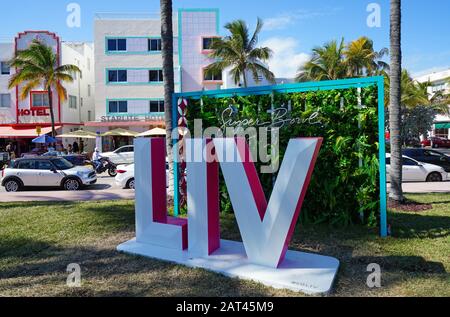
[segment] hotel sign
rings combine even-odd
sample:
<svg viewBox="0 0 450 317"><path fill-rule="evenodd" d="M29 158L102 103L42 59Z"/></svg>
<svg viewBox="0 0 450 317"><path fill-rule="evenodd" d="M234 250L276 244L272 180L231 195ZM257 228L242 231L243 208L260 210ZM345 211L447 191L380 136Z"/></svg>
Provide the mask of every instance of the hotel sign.
<svg viewBox="0 0 450 317"><path fill-rule="evenodd" d="M18 111L18 115L21 116L36 116L41 117L46 116L50 116L48 109L21 109Z"/></svg>
<svg viewBox="0 0 450 317"><path fill-rule="evenodd" d="M101 122L144 122L159 121L164 119L164 115L152 115L140 116L127 115L123 116L102 116L101 118Z"/></svg>

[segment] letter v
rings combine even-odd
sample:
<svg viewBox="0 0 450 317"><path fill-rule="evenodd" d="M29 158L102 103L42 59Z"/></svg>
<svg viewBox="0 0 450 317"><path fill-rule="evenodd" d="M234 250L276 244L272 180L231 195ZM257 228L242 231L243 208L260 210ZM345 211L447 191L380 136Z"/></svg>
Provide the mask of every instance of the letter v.
<svg viewBox="0 0 450 317"><path fill-rule="evenodd" d="M267 202L246 142L243 138L218 138L213 141L225 180L247 255L250 262L271 267L278 267L284 258L296 224L322 142L322 138L300 138L290 140L274 187L269 202ZM238 162L224 162L221 158L230 157L234 152Z"/></svg>

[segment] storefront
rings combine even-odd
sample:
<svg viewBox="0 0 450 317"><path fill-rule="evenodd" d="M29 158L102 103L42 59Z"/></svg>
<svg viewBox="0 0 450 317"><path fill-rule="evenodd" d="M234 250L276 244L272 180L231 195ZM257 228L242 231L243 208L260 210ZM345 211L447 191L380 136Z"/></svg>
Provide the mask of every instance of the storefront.
<svg viewBox="0 0 450 317"><path fill-rule="evenodd" d="M450 121L446 122L441 122L435 123L434 128L434 136L447 139L450 139Z"/></svg>
<svg viewBox="0 0 450 317"><path fill-rule="evenodd" d="M30 152L34 149L36 149L39 145L32 143L32 140L40 135L42 135L51 133L51 127L31 126L22 127L18 126L0 126L0 152L5 151L7 145L11 144L14 151L15 155L19 157L24 154ZM57 125L55 128L57 132L61 131L62 127Z"/></svg>
<svg viewBox="0 0 450 317"><path fill-rule="evenodd" d="M144 132L154 128L160 127L164 128L165 124L163 119L161 116L149 117L144 118L140 117L129 117L125 118L111 117L102 117L101 121L84 123L86 127L100 135L115 129L123 129L138 133ZM125 145L132 145L134 141L134 136L114 135L109 136L101 136L101 143L98 142L97 147L101 145L100 152L106 152L113 151Z"/></svg>

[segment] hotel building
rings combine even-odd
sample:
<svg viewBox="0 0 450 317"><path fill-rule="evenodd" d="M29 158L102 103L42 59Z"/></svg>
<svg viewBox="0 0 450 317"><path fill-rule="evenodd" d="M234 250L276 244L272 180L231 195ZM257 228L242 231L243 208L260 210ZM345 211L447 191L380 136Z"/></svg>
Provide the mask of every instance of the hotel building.
<svg viewBox="0 0 450 317"><path fill-rule="evenodd" d="M99 133L118 128L142 132L158 126L164 126L164 90L162 68L161 39L161 25L160 16L112 14L98 14L95 21L95 84L96 88L95 103L95 120L85 124ZM210 41L219 35L219 12L215 9L180 9L174 16L173 22L174 42L174 54L175 92L218 89L223 85L222 76L212 77L205 76L203 69L214 61L208 57ZM103 137L102 151L114 150L122 145L132 144L132 140L126 137Z"/></svg>
<svg viewBox="0 0 450 317"><path fill-rule="evenodd" d="M445 92L446 94L450 94L450 69L448 69L443 71L426 74L419 77L415 78L415 80L421 83L429 82L430 86L428 89L430 96L433 96L436 92L441 91ZM430 130L430 136L434 136L439 137L450 139L450 117L446 115L438 115L435 119L435 123L431 132Z"/></svg>
<svg viewBox="0 0 450 317"><path fill-rule="evenodd" d="M12 43L0 43L0 152L10 141L14 144L16 155L30 151L34 146L30 141L37 136L40 129L40 134L46 134L51 132L51 125L47 93L42 86L30 92L29 96L24 99L19 98L22 85L18 88L8 89L8 83L11 77L15 74L16 70L10 67L8 63L14 56L16 52L27 48L33 40L38 40L51 47L58 58L58 65L73 64L78 66L82 70L82 75L76 74L74 83L64 83L68 97L66 101L62 102L55 91L53 91L53 100L56 130L58 134L65 133L83 128L84 123L95 119L94 94L94 52L91 44L83 43L64 42L54 33L46 31L28 31L18 34ZM62 140L65 145L74 141L69 139Z"/></svg>

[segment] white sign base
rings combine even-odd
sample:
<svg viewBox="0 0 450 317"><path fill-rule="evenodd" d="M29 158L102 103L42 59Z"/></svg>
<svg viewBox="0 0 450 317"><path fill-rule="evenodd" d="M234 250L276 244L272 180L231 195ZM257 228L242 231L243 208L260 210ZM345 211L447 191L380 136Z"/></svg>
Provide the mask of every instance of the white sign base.
<svg viewBox="0 0 450 317"><path fill-rule="evenodd" d="M190 267L201 268L231 277L255 281L274 288L285 289L302 292L308 294L326 294L330 292L333 283L339 267L339 261L331 257L295 251L288 250L285 258L281 264L277 269L273 268L249 263L243 244L239 242L225 240L221 240L219 249L209 256L191 258L187 250L182 251L175 249L171 249L149 244L139 243L133 239L118 246L117 250L123 252L172 262Z"/></svg>

